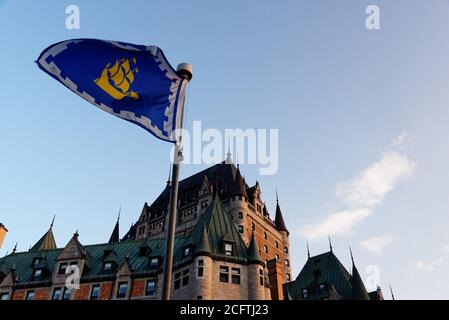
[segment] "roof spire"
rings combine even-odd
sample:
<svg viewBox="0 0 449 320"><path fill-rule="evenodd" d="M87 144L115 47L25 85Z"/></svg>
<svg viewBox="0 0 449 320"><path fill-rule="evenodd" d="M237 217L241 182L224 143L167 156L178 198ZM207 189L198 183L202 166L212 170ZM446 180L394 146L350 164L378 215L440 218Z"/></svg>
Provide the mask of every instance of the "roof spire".
<svg viewBox="0 0 449 320"><path fill-rule="evenodd" d="M276 187L276 202L278 203L279 202L278 195L278 190Z"/></svg>
<svg viewBox="0 0 449 320"><path fill-rule="evenodd" d="M12 254L13 254L17 251L17 247L18 243L17 241L13 249Z"/></svg>
<svg viewBox="0 0 449 320"><path fill-rule="evenodd" d="M310 259L310 252L309 245L308 241L306 241L307 251L308 258Z"/></svg>
<svg viewBox="0 0 449 320"><path fill-rule="evenodd" d="M277 230L287 232L287 236L289 233L286 227L283 217L280 207L278 199L278 194L276 189L276 202L277 200L276 207L275 224Z"/></svg>
<svg viewBox="0 0 449 320"><path fill-rule="evenodd" d="M109 240L108 244L119 242L119 223L121 211L121 205L119 211L117 221L114 228Z"/></svg>
<svg viewBox="0 0 449 320"><path fill-rule="evenodd" d="M330 252L333 252L332 244L331 240L330 235L328 235L328 239L329 243Z"/></svg>
<svg viewBox="0 0 449 320"><path fill-rule="evenodd" d="M52 227L53 227L56 215L54 215L50 226L50 229L52 229Z"/></svg>
<svg viewBox="0 0 449 320"><path fill-rule="evenodd" d="M171 184L171 175L172 165L170 165L168 178L167 181L167 186L170 186Z"/></svg>
<svg viewBox="0 0 449 320"><path fill-rule="evenodd" d="M392 288L390 282L389 284L390 291L392 299L392 300L396 300L395 299Z"/></svg>
<svg viewBox="0 0 449 320"><path fill-rule="evenodd" d="M228 164L232 164L232 156L230 148L230 142L228 139L228 146L227 144L228 150L226 156L226 158L225 163Z"/></svg>
<svg viewBox="0 0 449 320"><path fill-rule="evenodd" d="M353 266L354 264L354 260L352 251L351 247L349 247L350 255Z"/></svg>

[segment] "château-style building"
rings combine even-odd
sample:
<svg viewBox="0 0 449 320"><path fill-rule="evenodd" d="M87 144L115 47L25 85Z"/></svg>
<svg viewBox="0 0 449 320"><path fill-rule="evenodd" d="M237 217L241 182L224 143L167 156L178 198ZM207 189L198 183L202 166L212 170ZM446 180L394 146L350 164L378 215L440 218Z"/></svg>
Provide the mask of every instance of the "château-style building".
<svg viewBox="0 0 449 320"><path fill-rule="evenodd" d="M228 156L227 160L180 181L178 210L172 283L172 299L283 299L283 284L291 280L289 235L278 201L274 221L262 199L259 183L249 186L241 175L239 167L234 165ZM83 245L76 232L64 248L57 248L52 231L53 223L43 237L27 252L14 252L0 259L0 299L159 299L161 294L163 258L165 251L165 220L168 210L170 187L169 181L161 194L151 205L145 204L138 220L120 241L118 220L108 243L93 245ZM70 266L77 267L80 277L79 289L71 289L66 286L67 278L72 276L65 273Z"/></svg>
<svg viewBox="0 0 449 320"><path fill-rule="evenodd" d="M241 174L239 167L234 165L229 154L227 160L180 181L177 224L175 240L171 298L188 300L209 299L233 299L237 300L282 299L304 300L315 299L383 299L381 291L367 292L354 264L351 276L331 251L309 259L297 278L292 282L291 273L289 234L277 199L275 215L273 220L262 198L259 182L250 187ZM88 245L82 244L77 231L64 248L57 248L53 233L53 223L39 241L26 252L13 252L0 259L0 300L90 300L160 299L165 248L165 221L168 211L170 181L151 205L145 203L139 218L121 240L119 236L119 218L107 243Z"/></svg>

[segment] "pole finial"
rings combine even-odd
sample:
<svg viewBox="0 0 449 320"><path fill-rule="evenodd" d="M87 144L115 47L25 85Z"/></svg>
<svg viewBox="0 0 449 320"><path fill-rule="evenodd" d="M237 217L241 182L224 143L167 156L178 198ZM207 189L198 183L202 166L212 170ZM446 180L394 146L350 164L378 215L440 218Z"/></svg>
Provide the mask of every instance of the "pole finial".
<svg viewBox="0 0 449 320"><path fill-rule="evenodd" d="M349 246L350 255L352 263L354 264L354 260L351 246Z"/></svg>
<svg viewBox="0 0 449 320"><path fill-rule="evenodd" d="M225 163L228 164L232 164L232 156L230 146L230 140L228 140L227 145L227 151Z"/></svg>
<svg viewBox="0 0 449 320"><path fill-rule="evenodd" d="M192 79L193 75L193 68L191 64L185 63L180 63L177 67L177 73L180 77L189 81Z"/></svg>
<svg viewBox="0 0 449 320"><path fill-rule="evenodd" d="M120 205L117 219L117 222L119 222L121 213L122 206Z"/></svg>
<svg viewBox="0 0 449 320"><path fill-rule="evenodd" d="M50 229L52 229L52 227L53 227L56 215L54 215L52 221L51 222Z"/></svg>
<svg viewBox="0 0 449 320"><path fill-rule="evenodd" d="M13 249L12 254L14 254L17 250L18 243L17 241Z"/></svg>
<svg viewBox="0 0 449 320"><path fill-rule="evenodd" d="M392 299L393 300L395 300L394 294L390 283L389 284L390 291Z"/></svg>
<svg viewBox="0 0 449 320"><path fill-rule="evenodd" d="M310 254L309 243L310 242L306 241L307 251L308 258L310 259Z"/></svg>
<svg viewBox="0 0 449 320"><path fill-rule="evenodd" d="M333 252L333 249L330 235L328 235L328 239L329 243L330 252Z"/></svg>
<svg viewBox="0 0 449 320"><path fill-rule="evenodd" d="M278 194L278 190L276 187L276 201L278 204L279 201Z"/></svg>

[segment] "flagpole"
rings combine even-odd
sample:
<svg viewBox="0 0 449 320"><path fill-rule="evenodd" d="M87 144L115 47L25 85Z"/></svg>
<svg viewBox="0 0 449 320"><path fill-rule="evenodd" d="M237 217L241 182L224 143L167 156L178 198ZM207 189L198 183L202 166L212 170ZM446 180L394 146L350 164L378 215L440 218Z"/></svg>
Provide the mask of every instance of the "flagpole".
<svg viewBox="0 0 449 320"><path fill-rule="evenodd" d="M177 215L178 193L179 179L180 161L182 158L181 135L179 133L175 148L175 154L173 155L172 178L169 205L169 210L166 227L166 247L164 261L164 268L162 290L162 300L170 300L171 290L171 284L173 264L173 255L175 238L176 220ZM184 80L190 81L192 77L192 67L190 64L182 63L177 66L177 74ZM181 125L182 127L182 120Z"/></svg>

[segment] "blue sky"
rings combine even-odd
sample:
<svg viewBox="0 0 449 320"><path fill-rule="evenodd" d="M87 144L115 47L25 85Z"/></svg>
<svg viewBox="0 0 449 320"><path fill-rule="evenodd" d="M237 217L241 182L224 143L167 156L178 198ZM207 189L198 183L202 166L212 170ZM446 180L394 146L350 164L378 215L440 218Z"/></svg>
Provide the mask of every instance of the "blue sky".
<svg viewBox="0 0 449 320"><path fill-rule="evenodd" d="M48 44L66 39L84 37L116 40L160 46L171 63L190 62L194 67L194 77L189 88L186 121L187 128L200 119L204 128L279 128L279 171L274 176L258 176L258 166L242 164L242 170L251 185L258 179L270 210L274 212L276 187L291 235L292 261L296 275L306 260L306 239L310 240L311 254L318 254L328 249L327 239L322 233L331 232L334 251L346 266L351 266L348 247L352 247L359 270L367 277L366 268L373 265L379 268L381 286L388 297L387 288L390 281L398 299L449 299L449 281L445 281L449 266L449 199L447 195L449 176L449 146L447 121L449 114L449 3L445 1L317 1L197 1L193 4L186 1L0 1L0 35L3 43L0 52L0 109L0 219L10 230L0 254L4 255L18 241L18 250L27 250L48 228L53 215L57 214L54 231L58 245L63 247L77 228L82 242L87 244L107 241L119 210L122 205L122 233L136 220L145 201L152 202L164 185L168 174L170 145L156 139L138 127L107 114L91 106L39 70L33 61ZM365 7L371 4L380 6L381 30L371 32L365 28ZM81 30L67 30L65 8L71 4L77 4L81 11ZM182 166L183 177L203 169L201 165Z"/></svg>

